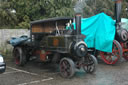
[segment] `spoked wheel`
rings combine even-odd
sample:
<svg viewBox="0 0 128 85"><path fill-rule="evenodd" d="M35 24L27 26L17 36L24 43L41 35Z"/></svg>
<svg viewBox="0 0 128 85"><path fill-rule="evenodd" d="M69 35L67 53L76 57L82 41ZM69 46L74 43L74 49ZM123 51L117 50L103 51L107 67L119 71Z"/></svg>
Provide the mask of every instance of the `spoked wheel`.
<svg viewBox="0 0 128 85"><path fill-rule="evenodd" d="M128 61L128 51L126 52L123 53L123 58Z"/></svg>
<svg viewBox="0 0 128 85"><path fill-rule="evenodd" d="M128 61L128 41L124 43L121 43L122 49L123 47L123 58Z"/></svg>
<svg viewBox="0 0 128 85"><path fill-rule="evenodd" d="M100 56L101 56L103 61L107 64L115 64L120 58L121 56L122 58L122 52L123 54L122 48L119 42L115 40L113 40L113 42L112 53L102 52L100 52Z"/></svg>
<svg viewBox="0 0 128 85"><path fill-rule="evenodd" d="M75 65L73 61L71 59L67 58L62 58L60 62L60 73L62 77L67 78L71 78L75 73Z"/></svg>
<svg viewBox="0 0 128 85"><path fill-rule="evenodd" d="M94 73L96 71L96 67L98 63L96 58L95 57L95 56L88 54L85 59L83 66L83 70L84 68L85 72L90 73Z"/></svg>
<svg viewBox="0 0 128 85"><path fill-rule="evenodd" d="M21 47L15 47L13 50L13 55L15 59L15 64L19 66L24 66L26 62L26 58L25 54L22 49Z"/></svg>

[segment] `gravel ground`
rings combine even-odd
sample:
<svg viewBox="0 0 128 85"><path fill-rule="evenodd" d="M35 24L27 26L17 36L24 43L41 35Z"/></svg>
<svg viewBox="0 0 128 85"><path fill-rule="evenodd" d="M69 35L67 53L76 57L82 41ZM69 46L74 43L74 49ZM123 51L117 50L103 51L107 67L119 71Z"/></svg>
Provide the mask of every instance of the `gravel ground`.
<svg viewBox="0 0 128 85"><path fill-rule="evenodd" d="M8 59L7 64L7 68L5 73L1 74L0 75L0 85L128 85L128 62L124 61L119 63L115 65L107 65L100 61L98 65L97 70L94 74L89 74L85 73L82 69L79 71L77 71L73 78L69 79L62 78L59 73L58 66L59 65L48 64L33 62L32 61L27 63L26 66L22 67L17 67L12 60L10 62Z"/></svg>

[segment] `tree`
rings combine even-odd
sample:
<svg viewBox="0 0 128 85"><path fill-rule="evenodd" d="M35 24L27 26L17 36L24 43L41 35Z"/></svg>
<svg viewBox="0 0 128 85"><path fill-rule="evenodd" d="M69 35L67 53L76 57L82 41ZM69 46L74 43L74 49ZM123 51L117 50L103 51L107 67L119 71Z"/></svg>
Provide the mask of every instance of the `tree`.
<svg viewBox="0 0 128 85"><path fill-rule="evenodd" d="M49 17L53 17L64 16L68 16L72 17L74 15L74 11L73 8L74 4L72 0L46 0L46 4L44 4L46 8L47 11L46 11L49 16Z"/></svg>
<svg viewBox="0 0 128 85"><path fill-rule="evenodd" d="M51 17L66 16L72 16L74 15L73 4L72 0L10 0L11 6L11 8L16 10L16 15L18 19L18 22L17 27L24 28L29 28L29 22L34 20L47 18Z"/></svg>
<svg viewBox="0 0 128 85"><path fill-rule="evenodd" d="M10 8L10 3L6 1L2 0L4 1L1 0L0 3L0 23L1 27L0 28L4 27L8 25L12 26L17 22L17 18L14 13L10 12L12 11Z"/></svg>
<svg viewBox="0 0 128 85"><path fill-rule="evenodd" d="M105 13L113 18L114 18L115 14L114 11L115 13L115 5L114 7L115 3L113 0L85 0L85 1L87 5L88 6L85 6L84 10L83 8L85 15L84 13L84 17L88 17L94 15L98 13L104 12ZM128 18L128 14L126 10L125 10L128 5L128 0L123 0L122 3L123 1L122 6L122 13L121 17L125 17Z"/></svg>
<svg viewBox="0 0 128 85"><path fill-rule="evenodd" d="M49 18L52 17L61 17L59 16L73 17L75 13L74 10L75 9L78 7L82 8L81 9L77 11L81 11L84 17L89 17L101 12L105 12L108 15L113 17L114 19L114 4L115 4L113 0L80 0L83 2L79 3L76 3L77 0L0 0L0 21L1 19L0 25L5 25L3 26L10 25L14 26L15 24L16 28L29 28L30 26L30 21L36 20ZM122 17L128 17L128 14L126 10L125 10L128 5L128 0L123 0L122 11ZM13 13L10 11L15 10L16 12L17 13Z"/></svg>

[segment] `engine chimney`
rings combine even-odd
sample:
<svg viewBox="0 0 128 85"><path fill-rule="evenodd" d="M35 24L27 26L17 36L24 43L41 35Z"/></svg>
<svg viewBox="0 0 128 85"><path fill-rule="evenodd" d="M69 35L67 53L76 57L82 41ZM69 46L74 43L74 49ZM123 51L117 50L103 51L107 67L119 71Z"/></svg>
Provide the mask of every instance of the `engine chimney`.
<svg viewBox="0 0 128 85"><path fill-rule="evenodd" d="M121 22L121 10L122 6L121 8L122 2L122 0L115 0L115 13L116 23L116 27L118 23Z"/></svg>
<svg viewBox="0 0 128 85"><path fill-rule="evenodd" d="M81 14L76 14L75 18L76 28L76 35L80 35L81 33Z"/></svg>

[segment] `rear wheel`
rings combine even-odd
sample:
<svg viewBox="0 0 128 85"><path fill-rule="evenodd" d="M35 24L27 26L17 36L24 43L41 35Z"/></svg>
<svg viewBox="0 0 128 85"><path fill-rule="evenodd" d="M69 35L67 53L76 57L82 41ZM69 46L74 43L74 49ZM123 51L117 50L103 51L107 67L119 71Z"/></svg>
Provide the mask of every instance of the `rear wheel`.
<svg viewBox="0 0 128 85"><path fill-rule="evenodd" d="M100 56L101 56L103 61L107 64L115 64L120 58L121 56L122 58L122 52L123 54L122 48L119 42L115 40L113 40L113 42L112 53L104 52L100 52Z"/></svg>
<svg viewBox="0 0 128 85"><path fill-rule="evenodd" d="M15 47L13 50L13 55L15 60L15 64L19 66L24 66L26 63L26 57L25 53L21 47Z"/></svg>
<svg viewBox="0 0 128 85"><path fill-rule="evenodd" d="M71 59L67 58L62 58L60 62L60 72L61 76L67 78L71 78L75 73L75 65L73 61Z"/></svg>

